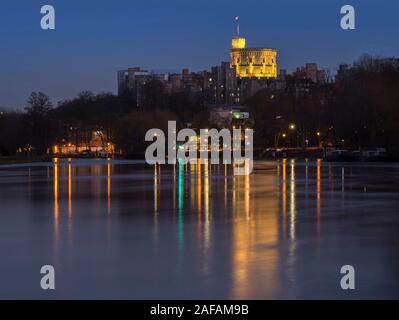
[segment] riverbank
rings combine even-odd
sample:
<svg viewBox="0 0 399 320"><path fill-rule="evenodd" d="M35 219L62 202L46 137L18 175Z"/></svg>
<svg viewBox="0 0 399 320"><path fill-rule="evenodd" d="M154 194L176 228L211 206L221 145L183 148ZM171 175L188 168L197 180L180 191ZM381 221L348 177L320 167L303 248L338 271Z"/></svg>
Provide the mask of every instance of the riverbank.
<svg viewBox="0 0 399 320"><path fill-rule="evenodd" d="M0 157L0 165L19 164L27 163L44 162L52 161L52 157L51 157L47 155L43 156L34 156L26 157L16 156L4 157Z"/></svg>

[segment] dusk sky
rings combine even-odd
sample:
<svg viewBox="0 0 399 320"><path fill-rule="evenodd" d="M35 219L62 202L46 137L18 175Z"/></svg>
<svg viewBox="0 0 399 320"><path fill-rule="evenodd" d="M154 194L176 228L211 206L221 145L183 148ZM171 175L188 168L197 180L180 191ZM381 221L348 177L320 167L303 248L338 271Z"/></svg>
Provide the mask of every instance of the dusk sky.
<svg viewBox="0 0 399 320"><path fill-rule="evenodd" d="M386 56L399 56L399 23L397 19L399 4L398 0L322 0L237 1L233 0L148 0L144 1L130 0L105 1L101 0L69 0L27 1L1 1L0 12L0 107L19 109L24 107L27 96L33 91L42 91L49 95L54 105L60 100L75 97L81 90L90 90L96 93L104 91L116 93L116 70L137 66L151 70L173 70L187 67L194 71L204 70L228 60L231 37L235 35L234 16L239 15L241 19L241 35L247 38L247 46L274 47L278 49L278 68L291 70L308 62L316 62L321 67L334 71L341 62L351 62L363 53L378 54ZM356 8L356 31L345 31L340 28L340 7L350 3ZM40 27L40 7L46 4L54 5L56 12L56 30L44 32Z"/></svg>

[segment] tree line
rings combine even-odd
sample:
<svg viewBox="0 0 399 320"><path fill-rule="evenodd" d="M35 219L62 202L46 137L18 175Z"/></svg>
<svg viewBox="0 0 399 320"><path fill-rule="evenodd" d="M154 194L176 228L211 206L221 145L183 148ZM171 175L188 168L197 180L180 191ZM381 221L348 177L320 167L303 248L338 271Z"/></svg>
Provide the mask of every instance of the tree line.
<svg viewBox="0 0 399 320"><path fill-rule="evenodd" d="M78 145L88 145L94 131L102 131L116 146L117 150L126 156L137 156L141 154L145 146L144 136L147 130L154 127L167 128L167 120L175 120L183 127L188 121L201 121L206 108L200 95L192 95L185 92L169 94L164 94L163 85L159 80L152 80L142 87L142 107L138 108L135 96L127 92L120 96L116 96L110 93L101 93L96 95L88 91L82 91L74 99L60 101L55 108L48 95L41 92L32 92L28 98L24 111L3 111L0 115L0 156L13 156L17 153L24 155L42 155L51 152L51 146L68 142Z"/></svg>
<svg viewBox="0 0 399 320"><path fill-rule="evenodd" d="M258 147L269 146L276 146L276 136L281 135L277 145L294 147L315 146L332 146L352 149L382 147L387 148L391 155L399 156L399 129L398 125L399 115L399 59L376 57L368 55L363 55L341 73L335 82L317 85L306 79L296 79L291 76L287 77L285 90L262 90L246 101L255 119L255 142ZM291 131L290 124L294 125Z"/></svg>
<svg viewBox="0 0 399 320"><path fill-rule="evenodd" d="M309 79L300 79L287 75L285 86L279 89L263 89L243 102L253 119L255 148L261 149L272 147L338 146L348 148L384 147L395 156L399 155L399 67L399 60L395 59L363 55L344 71L336 81L320 85L312 83ZM213 125L208 121L210 108L207 103L206 93L193 94L185 92L165 94L161 82L153 80L143 86L141 94L142 99L139 109L134 96L128 92L120 96L107 93L94 94L84 90L76 98L61 101L55 107L46 93L34 92L28 97L25 111L11 112L4 111L0 113L0 156L13 156L18 151L23 154L46 154L52 145L72 139L74 143L85 143L90 139L92 130L102 130L115 143L116 149L128 157L142 156L146 146L144 139L146 131L151 128L160 128L166 130L168 120L175 120L180 127L208 128Z"/></svg>

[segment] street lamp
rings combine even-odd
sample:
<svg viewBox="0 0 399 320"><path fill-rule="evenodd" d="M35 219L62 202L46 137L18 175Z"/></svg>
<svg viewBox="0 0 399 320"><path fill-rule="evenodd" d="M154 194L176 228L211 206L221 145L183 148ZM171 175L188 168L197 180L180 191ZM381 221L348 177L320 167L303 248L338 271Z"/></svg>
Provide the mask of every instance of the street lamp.
<svg viewBox="0 0 399 320"><path fill-rule="evenodd" d="M289 125L289 129L291 130L295 130L296 126L294 123L292 123Z"/></svg>

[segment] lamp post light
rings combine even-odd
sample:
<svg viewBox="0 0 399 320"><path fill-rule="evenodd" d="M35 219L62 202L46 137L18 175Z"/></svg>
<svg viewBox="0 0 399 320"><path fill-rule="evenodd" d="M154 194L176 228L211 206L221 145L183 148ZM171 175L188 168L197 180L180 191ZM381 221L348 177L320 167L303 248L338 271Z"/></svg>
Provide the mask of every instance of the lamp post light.
<svg viewBox="0 0 399 320"><path fill-rule="evenodd" d="M318 131L316 133L317 138L318 136L318 142L320 148L321 146L321 133L322 132Z"/></svg>
<svg viewBox="0 0 399 320"><path fill-rule="evenodd" d="M288 129L292 131L296 130L296 124L294 123L290 123L288 128L290 128ZM295 135L295 141L294 139L296 146L297 144L297 135ZM292 137L290 140L290 148L292 145Z"/></svg>

